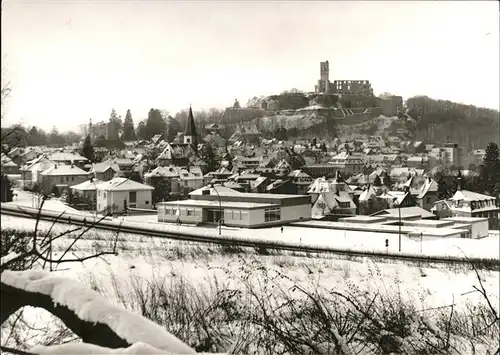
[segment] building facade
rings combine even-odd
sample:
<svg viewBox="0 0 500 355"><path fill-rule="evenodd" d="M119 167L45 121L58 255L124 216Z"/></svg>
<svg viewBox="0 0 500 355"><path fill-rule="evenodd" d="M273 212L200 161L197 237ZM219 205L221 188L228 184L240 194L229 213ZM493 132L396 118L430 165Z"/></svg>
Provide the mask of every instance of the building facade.
<svg viewBox="0 0 500 355"><path fill-rule="evenodd" d="M207 187L194 191L190 194L191 200L164 202L157 204L159 222L176 222L192 224L214 224L221 223L227 226L253 228L285 224L296 221L311 219L311 197L306 195L290 195L247 193L242 193L219 186Z"/></svg>
<svg viewBox="0 0 500 355"><path fill-rule="evenodd" d="M142 184L126 178L119 177L103 183L96 186L97 196L97 210L101 212L110 213L124 213L128 208L151 209L152 207L152 191L154 188L148 185Z"/></svg>

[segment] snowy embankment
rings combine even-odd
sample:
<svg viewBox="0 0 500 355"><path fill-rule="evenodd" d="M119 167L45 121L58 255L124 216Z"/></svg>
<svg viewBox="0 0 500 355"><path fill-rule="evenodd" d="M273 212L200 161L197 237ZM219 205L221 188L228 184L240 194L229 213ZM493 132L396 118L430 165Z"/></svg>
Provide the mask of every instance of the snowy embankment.
<svg viewBox="0 0 500 355"><path fill-rule="evenodd" d="M32 208L37 208L41 205L42 199L40 195L30 192L21 190L19 189L15 189L15 196L13 202L5 202L1 205L10 206L18 206ZM81 211L75 209L69 206L60 199L54 198L44 200L43 209L44 210L48 211L65 212L69 214L80 215L84 216L90 214L89 212Z"/></svg>
<svg viewBox="0 0 500 355"><path fill-rule="evenodd" d="M346 279L369 289L376 288L383 284L384 289L398 292L399 282L403 282L410 298L424 296L433 305L444 305L452 302L453 297L470 292L473 286L477 281L474 273L465 263L463 266L423 264L412 265L404 262L389 261L383 262L379 260L375 263L368 257L350 261L331 254L313 255L309 258L296 256L291 252L282 252L277 255L257 255L258 259L273 267L284 270L302 283L309 283L311 275L317 275L317 281L328 287L334 287L344 291ZM64 264L62 274L72 277L76 276L84 279L87 284L93 279L106 287L109 294L113 294L111 275L119 280L119 284L127 284L133 276L147 281L153 276L173 278L185 277L196 282L210 280L214 277L228 279L224 270L238 270L241 260L236 253L229 255L224 253L223 249L212 244L177 241L165 238L123 233L118 234L118 256L88 260L84 263ZM116 236L115 232L94 230L89 232L72 247L72 252L79 256L101 251L111 247L113 241ZM34 230L34 220L7 216L0 216L3 228L24 228ZM64 238L58 239L53 246L54 257L58 257L71 244L78 232ZM40 221L39 230L45 232L51 228L54 235L66 231L68 227L65 223L52 226L52 222ZM498 271L484 271L489 289L494 290L498 289ZM255 252L252 248L245 248L241 254L243 259L254 258ZM478 301L477 295L471 294L460 298ZM318 274L311 274L309 270L317 270ZM373 273L379 274L378 278L373 278Z"/></svg>
<svg viewBox="0 0 500 355"><path fill-rule="evenodd" d="M236 253L214 245L178 241L162 238L120 233L118 237L118 256L88 260L84 263L64 263L56 274L77 280L87 288L98 289L111 303L120 303L128 309L141 313L141 308L137 303L138 291L146 289L150 283L164 285L166 293L176 285L193 285L189 290L189 299L194 299L200 294L207 295L218 293L221 289L258 290L266 286L269 275L285 275L272 281L289 293L293 286L297 285L312 292L316 290L333 290L346 293L396 295L400 301L414 305L419 315L432 316L432 308L453 304L456 312L462 312L484 303L481 295L473 291L475 286L479 287L476 275L467 265L456 266L423 264L413 265L402 262L374 262L367 257L355 261L341 260L332 255L300 257L284 252L277 255L256 255L252 247ZM88 255L108 247L117 233L93 229L72 247L74 254L81 256ZM499 286L498 271L481 271L481 278L486 289L490 291L494 306L498 309L498 293ZM21 228L33 231L35 220L1 215L2 228ZM54 258L58 258L78 235L74 233L54 242L53 251ZM77 345L69 345L46 351L42 349L36 353L91 353L92 349L87 349ZM26 314L34 320L39 319L38 325L47 322L39 310L32 309ZM55 235L68 229L68 224L56 224L51 231ZM172 323L159 323L184 341ZM52 222L40 221L39 230L46 232L51 228ZM172 305L161 305L173 311L177 306L175 298L170 298ZM135 353L130 349L119 349L112 353ZM266 229L280 237L281 231L277 228ZM179 226L188 230L195 227ZM232 230L223 228L223 234ZM100 355L108 352L96 350ZM248 281L241 281L250 274ZM292 227L285 227L285 233ZM213 233L217 231L206 228ZM124 220L137 218L129 217Z"/></svg>
<svg viewBox="0 0 500 355"><path fill-rule="evenodd" d="M279 227L275 227L256 229L234 228L223 227L222 235L219 237L217 228L159 223L156 215L147 215L114 218L108 217L100 223L116 227L129 227L143 229L145 233L148 231L163 232L181 236L189 236L205 238L221 238L235 242L260 243L264 242L270 243L277 247L294 247L324 249L324 250L333 249L349 252L368 252L407 256L466 259L464 258L493 259L500 260L499 236L492 236L481 239L447 238L428 239L420 241L411 239L404 235L398 236L397 234L325 229L321 228L309 228L290 226L285 226L283 234ZM76 220L85 220L90 223L100 220L103 216L87 215L66 213L62 216ZM44 212L55 217L59 216L59 212L44 210ZM389 247L385 247L385 240L389 240ZM24 207L25 210L35 211ZM401 251L398 250L401 243Z"/></svg>

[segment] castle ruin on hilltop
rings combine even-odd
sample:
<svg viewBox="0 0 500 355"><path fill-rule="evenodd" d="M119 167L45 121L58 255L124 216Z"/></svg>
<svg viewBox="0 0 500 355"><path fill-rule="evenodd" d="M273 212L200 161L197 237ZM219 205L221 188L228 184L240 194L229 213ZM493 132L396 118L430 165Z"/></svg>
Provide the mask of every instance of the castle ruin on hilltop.
<svg viewBox="0 0 500 355"><path fill-rule="evenodd" d="M329 61L320 62L320 78L315 86L314 92L304 92L295 89L278 94L268 96L260 100L257 105L250 107L229 107L225 110L222 120L222 124L233 124L250 121L257 118L278 115L317 114L335 119L338 124L347 125L366 122L381 115L388 117L396 116L403 106L402 96L375 97L370 80L335 80L330 83L329 74Z"/></svg>
<svg viewBox="0 0 500 355"><path fill-rule="evenodd" d="M324 62L320 62L320 78L317 85L315 87L315 93L334 94L344 94L373 96L373 90L371 84L368 80L336 80L332 83L329 79L329 64L328 60Z"/></svg>

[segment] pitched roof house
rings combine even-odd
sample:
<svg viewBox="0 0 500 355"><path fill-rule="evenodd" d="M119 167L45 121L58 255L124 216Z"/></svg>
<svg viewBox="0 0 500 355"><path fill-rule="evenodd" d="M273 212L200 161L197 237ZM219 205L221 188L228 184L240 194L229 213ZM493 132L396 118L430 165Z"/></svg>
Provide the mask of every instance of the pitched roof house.
<svg viewBox="0 0 500 355"><path fill-rule="evenodd" d="M122 177L118 177L104 183L97 185L97 210L112 213L119 213L124 212L129 208L152 209L152 193L153 187Z"/></svg>
<svg viewBox="0 0 500 355"><path fill-rule="evenodd" d="M50 191L55 186L62 187L66 187L84 182L89 178L89 173L74 165L67 165L55 164L39 174L39 182L45 190Z"/></svg>
<svg viewBox="0 0 500 355"><path fill-rule="evenodd" d="M416 197L416 202L418 206L426 210L430 211L434 204L438 199L437 193L438 191L438 184L433 178L429 177L425 181L421 188L419 193Z"/></svg>

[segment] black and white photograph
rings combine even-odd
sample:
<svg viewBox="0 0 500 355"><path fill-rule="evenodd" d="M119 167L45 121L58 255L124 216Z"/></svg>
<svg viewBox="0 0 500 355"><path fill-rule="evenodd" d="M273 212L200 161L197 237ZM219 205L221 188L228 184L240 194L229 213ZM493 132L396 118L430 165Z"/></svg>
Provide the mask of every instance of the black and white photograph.
<svg viewBox="0 0 500 355"><path fill-rule="evenodd" d="M358 355L500 355L500 7L498 1L112 0L4 0L1 4L1 56L0 353L19 355L65 354Z"/></svg>

